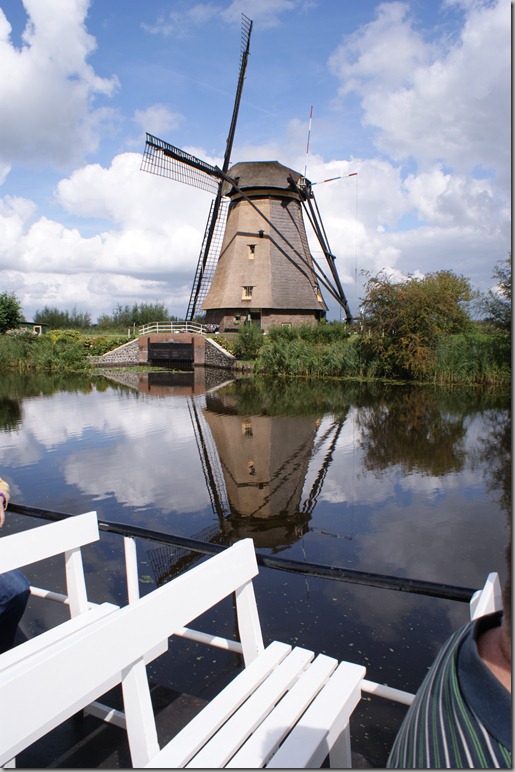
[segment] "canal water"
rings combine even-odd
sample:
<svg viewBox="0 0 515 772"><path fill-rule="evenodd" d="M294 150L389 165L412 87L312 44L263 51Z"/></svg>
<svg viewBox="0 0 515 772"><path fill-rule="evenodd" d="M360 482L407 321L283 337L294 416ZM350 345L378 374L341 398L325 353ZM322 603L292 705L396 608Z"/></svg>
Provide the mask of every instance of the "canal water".
<svg viewBox="0 0 515 772"><path fill-rule="evenodd" d="M251 536L259 553L355 570L478 589L492 570L505 577L503 554L511 508L510 395L479 390L323 381L224 381L228 374L198 371L193 374L113 372L110 377L4 376L0 399L0 475L10 483L13 503L74 514L96 509L100 518L227 545ZM447 635L468 619L467 603L262 568L255 584L265 643L275 638L367 666L367 678L414 692ZM176 690L209 699L237 667L235 655L180 641L172 645L170 653L149 667L154 680ZM352 720L353 748L372 766L384 766L389 748L406 708L366 696ZM125 602L121 538L104 533L99 544L83 550L92 599ZM140 587L142 595L196 562L199 557L163 544L138 542ZM23 622L27 634L38 633L50 622L44 602L34 598ZM230 604L208 617L223 635L234 633L234 612ZM2 533L38 526L41 522L12 512ZM27 570L31 582L45 585L50 570L37 565Z"/></svg>

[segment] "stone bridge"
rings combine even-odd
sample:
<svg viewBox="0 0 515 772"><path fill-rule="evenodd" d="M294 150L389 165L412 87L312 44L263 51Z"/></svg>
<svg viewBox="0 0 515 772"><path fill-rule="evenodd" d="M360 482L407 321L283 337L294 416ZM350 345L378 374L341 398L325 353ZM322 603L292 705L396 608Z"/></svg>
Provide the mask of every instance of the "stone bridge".
<svg viewBox="0 0 515 772"><path fill-rule="evenodd" d="M149 364L149 344L169 344L173 350L173 343L182 345L189 344L193 347L193 366L216 367L226 369L241 369L235 357L227 351L214 340L202 334L187 332L152 333L140 335L138 339L132 340L113 350L101 356L89 357L93 364L97 367L126 366L140 366Z"/></svg>

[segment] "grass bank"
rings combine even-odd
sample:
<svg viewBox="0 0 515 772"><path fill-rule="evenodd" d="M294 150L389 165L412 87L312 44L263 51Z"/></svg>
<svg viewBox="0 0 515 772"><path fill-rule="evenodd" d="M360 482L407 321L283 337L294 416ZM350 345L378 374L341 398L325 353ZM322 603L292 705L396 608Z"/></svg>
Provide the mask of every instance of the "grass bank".
<svg viewBox="0 0 515 772"><path fill-rule="evenodd" d="M329 324L316 327L274 328L264 337L256 328L250 327L242 332L237 340L231 344L233 352L241 357L254 360L256 373L273 377L294 376L325 378L386 379L444 384L498 386L508 386L511 382L511 340L509 335L494 332L488 333L478 331L447 336L422 349L418 347L411 352L402 340L386 352L374 348L366 336L350 332L345 325Z"/></svg>
<svg viewBox="0 0 515 772"><path fill-rule="evenodd" d="M389 348L386 356L371 345L367 337L351 332L345 324L334 323L294 328L273 328L264 336L254 324L247 326L236 336L216 336L217 341L243 361L252 361L256 375L271 377L286 377L400 380L442 384L479 385L490 387L505 387L511 384L511 338L506 334L478 331L445 337L424 351L424 357L417 356L418 348L411 361L399 341L400 356L396 357L396 349ZM29 333L0 335L0 370L4 372L76 372L89 370L88 355L101 355L127 342L127 336L116 333L91 334L73 330L54 330L37 337Z"/></svg>
<svg viewBox="0 0 515 772"><path fill-rule="evenodd" d="M88 355L100 355L127 341L127 337L111 335L97 335L85 334L75 330L57 330L48 332L41 336L35 336L30 333L8 334L0 335L0 370L4 372L8 371L27 372L76 372L89 370Z"/></svg>

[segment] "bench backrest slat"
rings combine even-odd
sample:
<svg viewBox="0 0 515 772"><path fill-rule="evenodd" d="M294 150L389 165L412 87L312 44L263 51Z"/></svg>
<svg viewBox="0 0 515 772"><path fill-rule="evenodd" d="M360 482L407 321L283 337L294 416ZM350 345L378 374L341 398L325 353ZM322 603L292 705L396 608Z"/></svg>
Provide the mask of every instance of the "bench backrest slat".
<svg viewBox="0 0 515 772"><path fill-rule="evenodd" d="M0 763L5 763L27 746L27 737L32 742L95 699L121 680L123 671L137 661L154 646L256 577L258 569L252 540L247 538L131 604L71 637L55 644L52 649L33 656L28 660L5 671L0 676Z"/></svg>
<svg viewBox="0 0 515 772"><path fill-rule="evenodd" d="M99 536L97 514L93 511L25 531L13 534L0 538L0 574L77 548L84 545L98 540Z"/></svg>

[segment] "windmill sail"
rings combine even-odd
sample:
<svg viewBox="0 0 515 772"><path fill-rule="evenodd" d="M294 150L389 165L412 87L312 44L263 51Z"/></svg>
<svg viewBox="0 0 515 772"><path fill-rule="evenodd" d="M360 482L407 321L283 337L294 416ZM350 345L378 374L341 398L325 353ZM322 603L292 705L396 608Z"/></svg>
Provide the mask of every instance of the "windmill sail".
<svg viewBox="0 0 515 772"><path fill-rule="evenodd" d="M186 315L186 320L192 320L205 299L214 275L220 254L227 217L229 202L226 198L222 198L219 203L220 208L216 209L217 199L213 199L198 262Z"/></svg>
<svg viewBox="0 0 515 772"><path fill-rule="evenodd" d="M241 52L237 88L222 167L214 166L148 133L142 164L143 170L197 187L215 195L207 222L185 319L191 321L198 313L205 313L207 323L217 324L222 332L237 329L240 323L254 322L264 329L276 324L295 324L312 323L324 318L328 309L321 291L322 286L344 309L348 323L353 320L314 200L311 185L303 176L276 162L240 162L231 167L231 155L250 48L252 21L242 14ZM333 277L326 276L310 252L301 211L302 205L310 219Z"/></svg>
<svg viewBox="0 0 515 772"><path fill-rule="evenodd" d="M253 22L242 13L242 27L241 44L240 67L235 100L230 127L226 145L226 149L224 157L223 171L226 172L230 164L230 159L236 126L244 81L250 47L250 39L252 30Z"/></svg>
<svg viewBox="0 0 515 772"><path fill-rule="evenodd" d="M221 181L220 170L184 151L177 148L170 144L147 133L144 153L142 161L141 170L191 185L212 193L217 193Z"/></svg>
<svg viewBox="0 0 515 772"><path fill-rule="evenodd" d="M191 321L199 311L203 301L206 297L212 281L220 252L227 215L228 204L222 197L222 178L218 186L216 197L212 205L197 266L185 320ZM241 97L250 47L250 38L252 30L252 21L242 14L242 29L240 66L235 100L231 122L227 139L223 165L224 175L229 167Z"/></svg>
<svg viewBox="0 0 515 772"><path fill-rule="evenodd" d="M290 178L290 182L300 195L303 206L315 234L318 240L330 269L334 283L331 287L331 294L343 309L346 315L346 319L348 323L352 323L353 319L335 264L335 258L330 249L324 227L320 216L318 206L312 188L312 184L305 180L302 189L293 178Z"/></svg>
<svg viewBox="0 0 515 772"><path fill-rule="evenodd" d="M252 28L253 22L242 13L242 24L240 64L235 100L226 146L222 170L223 174L219 169L172 145L147 133L145 149L141 169L146 171L200 188L217 195L212 203L186 314L186 320L192 320L200 308L202 302L207 295L219 254L227 213L227 207L222 201L222 182L229 166L245 75L249 53Z"/></svg>

